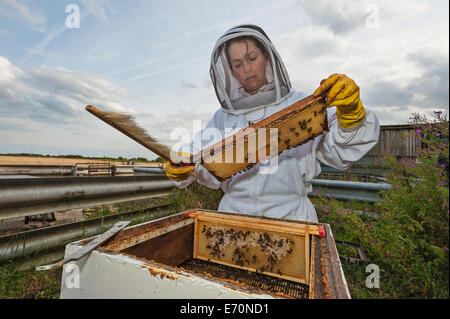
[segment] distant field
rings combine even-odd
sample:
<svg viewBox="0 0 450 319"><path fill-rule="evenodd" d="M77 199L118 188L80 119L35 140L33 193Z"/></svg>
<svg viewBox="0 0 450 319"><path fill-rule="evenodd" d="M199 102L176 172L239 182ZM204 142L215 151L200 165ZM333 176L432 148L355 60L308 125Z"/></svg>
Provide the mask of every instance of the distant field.
<svg viewBox="0 0 450 319"><path fill-rule="evenodd" d="M78 163L108 163L118 165L125 165L128 163L125 161L110 161L94 160L75 158L67 158L45 157L19 156L0 155L0 165L74 165ZM135 165L153 165L148 163L135 163Z"/></svg>

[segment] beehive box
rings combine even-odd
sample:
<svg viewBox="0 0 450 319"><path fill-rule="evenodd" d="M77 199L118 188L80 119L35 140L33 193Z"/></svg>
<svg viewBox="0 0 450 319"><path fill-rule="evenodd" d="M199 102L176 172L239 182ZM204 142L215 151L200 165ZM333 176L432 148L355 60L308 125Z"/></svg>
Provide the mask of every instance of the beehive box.
<svg viewBox="0 0 450 319"><path fill-rule="evenodd" d="M68 287L66 283L71 273L63 271L61 287L61 298L265 298L350 298L332 234L328 224L304 223L279 219L255 217L201 210L192 210L124 229L106 243L76 263L79 269L79 288ZM66 256L70 254L94 238L92 238L66 245ZM64 267L74 267L69 264Z"/></svg>

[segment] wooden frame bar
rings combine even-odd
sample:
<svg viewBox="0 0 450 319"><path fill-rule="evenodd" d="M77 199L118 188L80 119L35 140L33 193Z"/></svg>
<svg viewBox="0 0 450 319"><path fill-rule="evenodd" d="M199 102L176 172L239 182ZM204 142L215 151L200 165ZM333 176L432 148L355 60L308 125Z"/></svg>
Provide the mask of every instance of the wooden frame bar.
<svg viewBox="0 0 450 319"><path fill-rule="evenodd" d="M196 217L201 219L199 220L207 220L212 221L216 220L224 222L228 224L235 223L236 225L241 224L246 227L255 228L255 227L251 225L257 221L258 227L260 229L263 224L266 230L276 229L273 227L277 227L276 230L280 231L281 228L284 232L296 234L305 234L305 232L309 232L309 234L316 235L320 235L321 231L320 226L316 225L301 224L275 220L253 217L242 215L235 215L215 213L203 211L196 211L188 214L189 217Z"/></svg>

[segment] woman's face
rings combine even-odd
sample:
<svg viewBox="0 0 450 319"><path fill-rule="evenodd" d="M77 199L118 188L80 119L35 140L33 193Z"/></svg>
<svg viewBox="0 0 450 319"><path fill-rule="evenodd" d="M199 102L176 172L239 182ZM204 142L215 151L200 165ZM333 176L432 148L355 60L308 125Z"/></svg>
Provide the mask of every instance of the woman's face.
<svg viewBox="0 0 450 319"><path fill-rule="evenodd" d="M257 93L258 89L267 83L266 72L265 73L267 59L261 51L252 40L242 40L233 42L230 44L228 52L232 71L234 75L243 87L246 92L253 95L253 94Z"/></svg>

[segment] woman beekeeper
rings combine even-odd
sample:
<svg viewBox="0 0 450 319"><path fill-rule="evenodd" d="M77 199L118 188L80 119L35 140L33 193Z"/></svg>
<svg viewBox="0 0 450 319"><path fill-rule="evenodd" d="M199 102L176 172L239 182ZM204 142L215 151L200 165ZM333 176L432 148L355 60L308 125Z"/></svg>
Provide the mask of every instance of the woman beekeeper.
<svg viewBox="0 0 450 319"><path fill-rule="evenodd" d="M329 130L304 144L285 151L278 157L277 169L271 174L261 174L261 170L267 165L268 160L258 163L248 170L236 174L224 181L219 181L199 163L188 167L177 167L167 161L166 174L180 188L185 188L196 179L201 184L214 189L222 188L224 195L219 206L218 211L314 222L318 222L315 210L307 195L312 189L311 180L321 172L319 161L326 165L342 170L349 168L352 162L357 161L378 142L379 132L379 121L374 113L364 109L359 97L359 88L354 81L342 74L334 74L322 82L313 95L318 96L328 91L327 98ZM210 75L221 107L201 132L197 133L193 143L179 150L187 153L194 154L230 135L306 97L303 93L295 91L291 86L287 72L277 51L263 30L259 27L252 25L241 25L228 30L218 41L212 52ZM214 128L219 130L222 134L204 134Z"/></svg>

